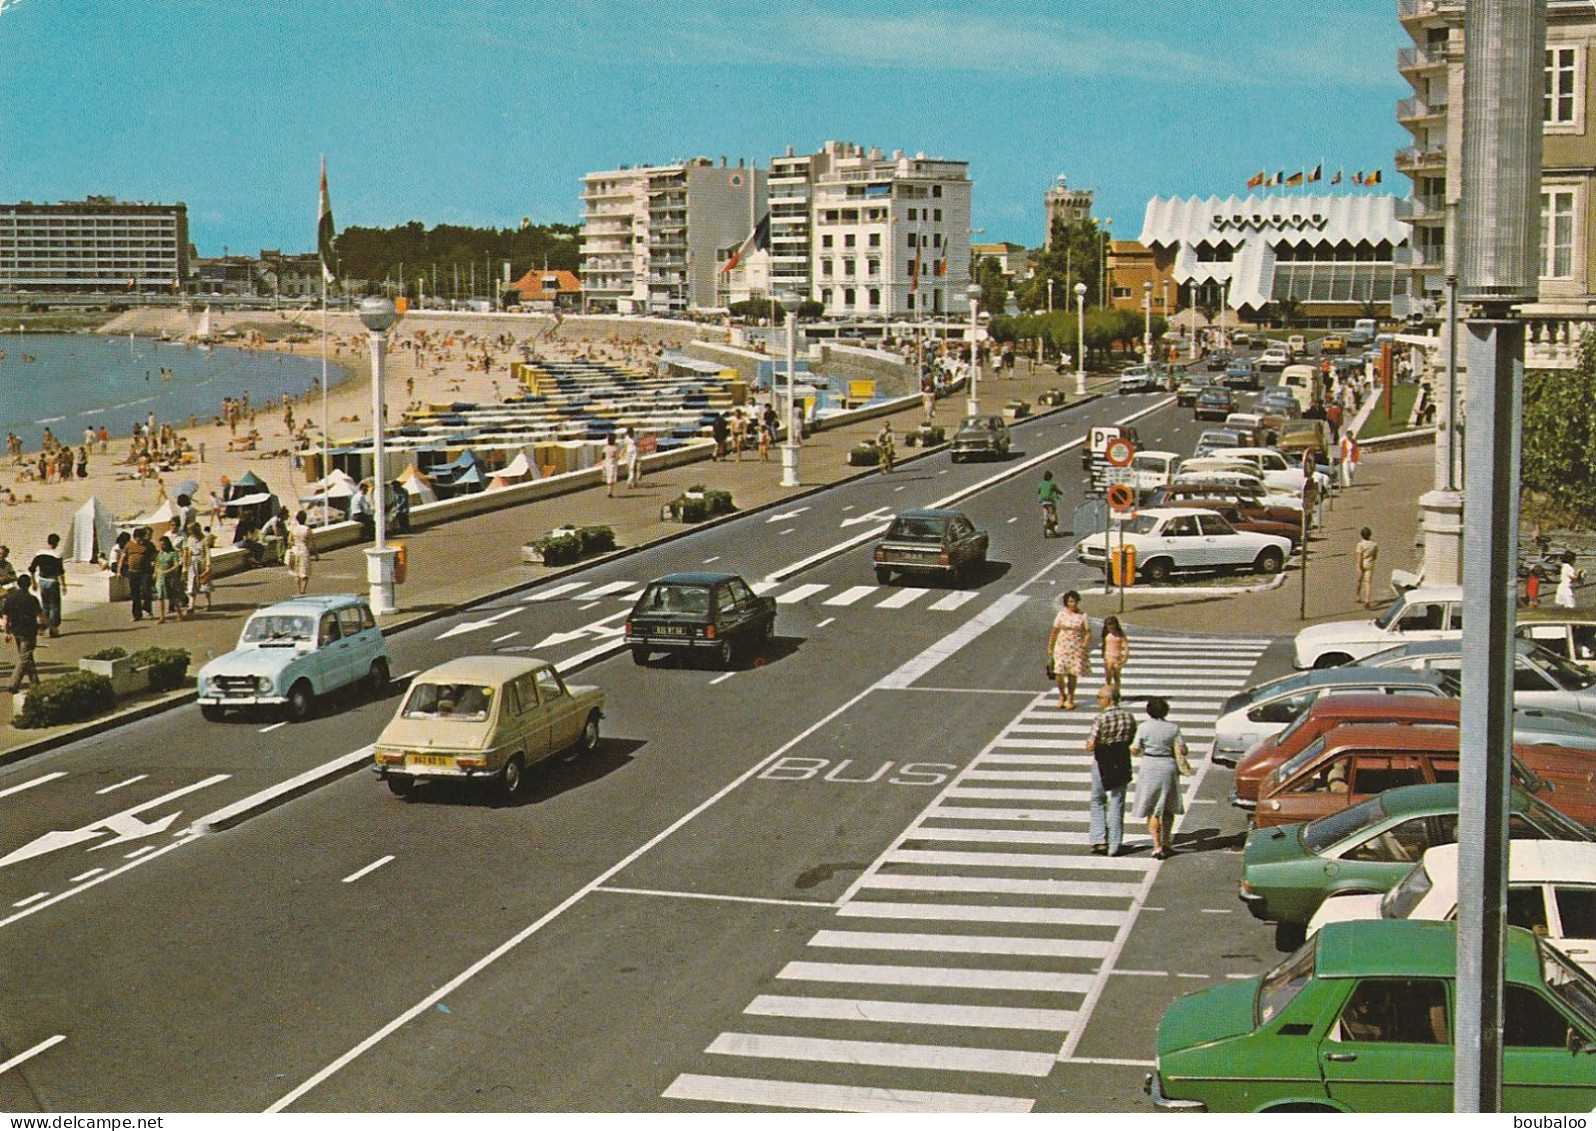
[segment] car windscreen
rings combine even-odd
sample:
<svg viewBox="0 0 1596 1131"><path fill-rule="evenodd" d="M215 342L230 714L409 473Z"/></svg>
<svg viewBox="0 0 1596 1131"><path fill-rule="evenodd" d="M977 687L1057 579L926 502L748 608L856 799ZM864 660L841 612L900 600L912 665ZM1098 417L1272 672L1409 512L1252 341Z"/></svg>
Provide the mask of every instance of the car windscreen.
<svg viewBox="0 0 1596 1131"><path fill-rule="evenodd" d="M1587 1033L1596 1032L1596 981L1574 962L1541 939L1537 939L1536 944L1541 960L1542 974L1549 988L1583 1023Z"/></svg>
<svg viewBox="0 0 1596 1131"><path fill-rule="evenodd" d="M1546 833L1548 839L1584 842L1596 841L1596 832L1565 815L1537 797L1528 797L1524 806L1525 816Z"/></svg>
<svg viewBox="0 0 1596 1131"><path fill-rule="evenodd" d="M1315 760L1325 749L1327 736L1321 735L1301 751L1280 766L1275 775L1275 781L1284 782Z"/></svg>
<svg viewBox="0 0 1596 1131"><path fill-rule="evenodd" d="M451 719L461 721L481 721L487 719L495 690L490 686L472 683L423 682L413 684L408 693L401 715L406 719Z"/></svg>
<svg viewBox="0 0 1596 1131"><path fill-rule="evenodd" d="M1294 954L1262 977L1255 1005L1256 1024L1262 1025L1280 1013L1312 979L1315 970L1317 938L1310 940Z"/></svg>
<svg viewBox="0 0 1596 1131"><path fill-rule="evenodd" d="M1406 919L1433 887L1432 877L1424 863L1420 861L1399 883L1383 896L1380 902L1380 916L1385 919Z"/></svg>
<svg viewBox="0 0 1596 1131"><path fill-rule="evenodd" d="M1302 844L1308 852L1317 855L1339 842L1386 819L1387 812L1381 797L1377 796L1313 821L1303 827L1301 833Z"/></svg>
<svg viewBox="0 0 1596 1131"><path fill-rule="evenodd" d="M1408 605L1406 601L1396 601L1374 620L1374 624L1382 630L1388 628L1394 621L1400 612L1404 611Z"/></svg>
<svg viewBox="0 0 1596 1131"><path fill-rule="evenodd" d="M1142 535L1151 533L1157 524L1157 518L1147 515L1139 515L1129 521L1122 524L1122 528L1126 533Z"/></svg>
<svg viewBox="0 0 1596 1131"><path fill-rule="evenodd" d="M308 616L264 614L249 619L242 634L242 643L262 644L312 642L315 634L315 619Z"/></svg>
<svg viewBox="0 0 1596 1131"><path fill-rule="evenodd" d="M886 539L894 541L932 542L941 543L948 523L945 519L922 517L898 517L886 533Z"/></svg>
<svg viewBox="0 0 1596 1131"><path fill-rule="evenodd" d="M1573 691L1586 689L1596 683L1596 674L1578 664L1572 662L1545 648L1536 648L1532 654L1534 661L1545 669L1561 689Z"/></svg>
<svg viewBox="0 0 1596 1131"><path fill-rule="evenodd" d="M643 615L707 615L710 609L710 595L708 586L698 585L652 585L645 592L639 604L638 612Z"/></svg>

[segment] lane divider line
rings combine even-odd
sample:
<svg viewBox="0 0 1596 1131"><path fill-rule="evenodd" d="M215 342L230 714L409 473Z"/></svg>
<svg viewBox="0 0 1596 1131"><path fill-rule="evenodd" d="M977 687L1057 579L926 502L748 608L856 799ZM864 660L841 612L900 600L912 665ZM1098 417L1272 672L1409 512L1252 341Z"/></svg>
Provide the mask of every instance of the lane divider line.
<svg viewBox="0 0 1596 1131"><path fill-rule="evenodd" d="M355 882L382 867L396 858L391 854L382 857L370 864L343 878L341 882L346 884Z"/></svg>
<svg viewBox="0 0 1596 1131"><path fill-rule="evenodd" d="M148 778L149 774L140 774L123 781L103 788L95 791L96 795L105 795L122 788Z"/></svg>
<svg viewBox="0 0 1596 1131"><path fill-rule="evenodd" d="M66 1036L62 1034L56 1034L30 1049L0 1064L0 1074L7 1072L35 1056L66 1040Z"/></svg>
<svg viewBox="0 0 1596 1131"><path fill-rule="evenodd" d="M15 786L0 791L0 798L19 793L67 775L63 770L43 775L39 777Z"/></svg>
<svg viewBox="0 0 1596 1131"><path fill-rule="evenodd" d="M371 762L376 744L369 744L359 749L348 753L199 818L189 828L196 835L203 835L230 828L277 805L297 797L333 779L356 771Z"/></svg>

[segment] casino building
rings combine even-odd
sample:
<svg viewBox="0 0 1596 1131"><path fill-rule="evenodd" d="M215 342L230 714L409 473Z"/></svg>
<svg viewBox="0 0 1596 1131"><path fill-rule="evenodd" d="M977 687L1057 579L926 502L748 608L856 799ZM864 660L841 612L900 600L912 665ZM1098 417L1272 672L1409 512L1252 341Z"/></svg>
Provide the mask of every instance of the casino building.
<svg viewBox="0 0 1596 1131"><path fill-rule="evenodd" d="M1139 241L1144 250L1134 280L1122 279L1110 260L1111 282L1120 305L1141 306L1144 280L1153 282L1156 297L1165 279L1179 293L1175 308L1209 304L1224 307L1242 320L1269 322L1278 316L1278 302L1290 298L1299 304L1295 324L1309 326L1343 325L1358 317L1389 319L1397 261L1409 243L1410 225L1398 217L1395 195L1347 194L1152 199L1147 206Z"/></svg>

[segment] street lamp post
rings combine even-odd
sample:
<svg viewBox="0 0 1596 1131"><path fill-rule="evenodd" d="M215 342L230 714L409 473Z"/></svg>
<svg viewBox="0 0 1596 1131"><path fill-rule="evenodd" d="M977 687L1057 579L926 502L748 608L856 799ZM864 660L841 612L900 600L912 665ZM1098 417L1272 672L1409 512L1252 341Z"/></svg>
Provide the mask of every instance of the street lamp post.
<svg viewBox="0 0 1596 1131"><path fill-rule="evenodd" d="M980 364L978 346L978 318L979 304L982 291L979 285L972 283L966 288L966 294L969 301L971 322L970 339L970 380L969 395L967 399L967 415L975 415L979 414L978 383L980 372Z"/></svg>
<svg viewBox="0 0 1596 1131"><path fill-rule="evenodd" d="M1144 295L1144 364L1152 365L1151 304L1151 299L1153 284L1150 280L1145 280L1143 285Z"/></svg>
<svg viewBox="0 0 1596 1131"><path fill-rule="evenodd" d="M789 291L782 294L779 300L786 314L787 394L786 437L781 450L782 473L780 482L782 487L798 487L800 483L798 471L799 457L799 419L797 413L795 391L795 339L796 313L801 301L796 293Z"/></svg>
<svg viewBox="0 0 1596 1131"><path fill-rule="evenodd" d="M1054 280L1048 277L1047 282L1048 306L1048 311L1051 315L1053 311L1053 294Z"/></svg>
<svg viewBox="0 0 1596 1131"><path fill-rule="evenodd" d="M1198 291L1198 282L1195 276L1189 282L1189 299L1188 310L1190 327L1189 350L1189 358L1195 360L1198 356L1197 313Z"/></svg>
<svg viewBox="0 0 1596 1131"><path fill-rule="evenodd" d="M1078 282L1074 289L1077 300L1078 325L1077 348L1076 396L1086 395L1085 370L1086 343L1084 337L1084 303L1088 288L1084 282Z"/></svg>
<svg viewBox="0 0 1596 1131"><path fill-rule="evenodd" d="M368 332L372 363L373 432L373 502L375 537L373 548L366 550L370 603L374 614L383 615L397 611L395 599L394 564L397 551L387 546L386 485L384 441L385 411L384 367L388 332L398 321L399 316L392 299L371 297L361 300L359 315Z"/></svg>

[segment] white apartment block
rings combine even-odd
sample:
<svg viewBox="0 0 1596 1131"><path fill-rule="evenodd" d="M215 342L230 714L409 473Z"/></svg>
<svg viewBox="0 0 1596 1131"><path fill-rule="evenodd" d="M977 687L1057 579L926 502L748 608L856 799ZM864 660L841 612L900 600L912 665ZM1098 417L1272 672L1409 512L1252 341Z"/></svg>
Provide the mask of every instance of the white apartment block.
<svg viewBox="0 0 1596 1131"><path fill-rule="evenodd" d="M0 204L0 291L176 293L188 280L190 268L186 206L119 202L112 196L90 196L82 202Z"/></svg>
<svg viewBox="0 0 1596 1131"><path fill-rule="evenodd" d="M747 238L767 208L767 173L739 162L736 167L697 158L669 165L626 167L586 175L583 179L584 222L580 250L584 310L598 312L657 314L716 309L726 306L726 284L721 267L727 254Z"/></svg>

